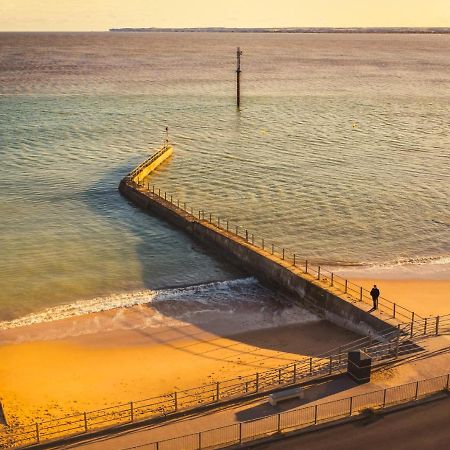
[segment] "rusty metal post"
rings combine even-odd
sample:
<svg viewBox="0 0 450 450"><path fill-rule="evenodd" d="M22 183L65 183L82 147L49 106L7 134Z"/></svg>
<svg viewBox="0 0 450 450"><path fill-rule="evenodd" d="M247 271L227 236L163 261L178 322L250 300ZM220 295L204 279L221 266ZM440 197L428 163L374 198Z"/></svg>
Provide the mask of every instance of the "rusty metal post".
<svg viewBox="0 0 450 450"><path fill-rule="evenodd" d="M241 72L240 63L240 58L242 54L242 52L238 46L237 51L237 60L236 79L236 98L237 106L239 109L240 105L240 76Z"/></svg>

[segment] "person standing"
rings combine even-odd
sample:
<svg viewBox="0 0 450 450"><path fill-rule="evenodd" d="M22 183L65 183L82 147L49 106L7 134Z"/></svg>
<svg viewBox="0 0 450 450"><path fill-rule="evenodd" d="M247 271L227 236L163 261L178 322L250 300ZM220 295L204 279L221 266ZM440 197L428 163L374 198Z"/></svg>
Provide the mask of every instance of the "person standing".
<svg viewBox="0 0 450 450"><path fill-rule="evenodd" d="M380 295L380 292L376 285L374 285L370 292L373 302L373 310L376 310L378 307L378 299Z"/></svg>

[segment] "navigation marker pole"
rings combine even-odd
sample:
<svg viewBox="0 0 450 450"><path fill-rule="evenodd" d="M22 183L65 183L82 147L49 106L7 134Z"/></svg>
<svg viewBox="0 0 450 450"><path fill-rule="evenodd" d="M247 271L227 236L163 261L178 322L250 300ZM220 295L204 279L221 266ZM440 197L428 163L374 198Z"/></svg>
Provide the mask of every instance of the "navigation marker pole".
<svg viewBox="0 0 450 450"><path fill-rule="evenodd" d="M241 71L240 66L240 58L242 54L242 52L240 49L240 47L238 47L237 50L237 66L236 75L237 89L236 93L237 99L236 97L237 102L237 106L239 109L240 105L240 75Z"/></svg>

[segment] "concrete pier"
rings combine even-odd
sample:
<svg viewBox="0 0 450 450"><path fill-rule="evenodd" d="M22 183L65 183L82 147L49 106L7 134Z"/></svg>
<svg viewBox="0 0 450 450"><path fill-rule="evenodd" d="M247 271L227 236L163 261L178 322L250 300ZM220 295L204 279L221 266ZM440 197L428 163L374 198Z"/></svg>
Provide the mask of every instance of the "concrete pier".
<svg viewBox="0 0 450 450"><path fill-rule="evenodd" d="M167 158L174 150L169 146L162 149L140 166L141 173L136 169L120 182L119 189L122 195L141 208L157 215L188 233L218 255L226 259L246 272L255 276L262 282L278 289L288 294L290 299L300 303L334 323L356 332L375 335L395 329L396 323L386 321L381 319L378 314L370 314L356 304L341 297L330 289L326 289L320 282L316 282L311 275L306 274L299 268L287 261L251 243L248 237L241 237L189 212L153 191L149 185L144 186L142 173L146 176Z"/></svg>

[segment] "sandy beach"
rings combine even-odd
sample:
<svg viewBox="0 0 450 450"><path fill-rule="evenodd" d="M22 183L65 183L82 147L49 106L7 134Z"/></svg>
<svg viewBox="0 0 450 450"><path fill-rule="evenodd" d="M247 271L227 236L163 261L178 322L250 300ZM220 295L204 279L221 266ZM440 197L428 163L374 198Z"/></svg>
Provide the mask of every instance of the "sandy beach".
<svg viewBox="0 0 450 450"><path fill-rule="evenodd" d="M395 302L410 310L415 312L423 317L450 314L450 280L429 280L407 279L398 280L392 279L383 279L375 278L355 279L350 280L354 283L360 285L369 290L376 284L380 290L382 297Z"/></svg>
<svg viewBox="0 0 450 450"><path fill-rule="evenodd" d="M2 387L1 396L9 421L16 424L25 424L69 414L98 409L232 378L285 364L305 356L316 355L357 338L355 334L306 313L304 322L248 331L248 319L242 320L244 313L228 315L217 312L209 313L208 321L203 324L190 323L163 316L148 305L139 305L134 307L122 308L55 321L8 329L0 331L0 376ZM383 296L417 312L423 316L450 313L450 280L385 280L365 278L352 280L368 289L375 283L379 286ZM160 326L155 326L155 316L159 317Z"/></svg>
<svg viewBox="0 0 450 450"><path fill-rule="evenodd" d="M115 310L88 316L2 331L0 337L4 344L0 347L2 391L2 400L11 424L25 424L73 413L94 410L121 403L143 399L216 381L254 373L263 369L286 364L305 355L315 355L356 338L355 334L342 329L328 322L319 320L269 329L262 329L233 333L233 320L228 325L229 332L214 333L191 324L154 328L134 326L143 309L137 307L124 310ZM118 314L127 318L127 326L111 331L85 332L94 323L106 325Z"/></svg>

